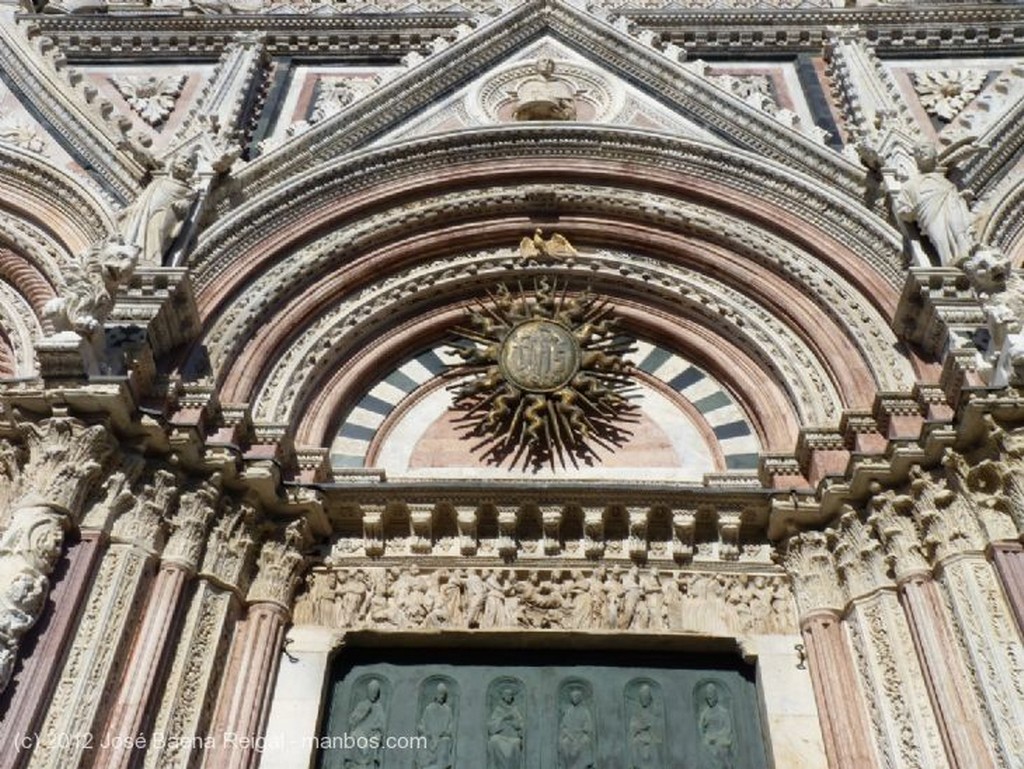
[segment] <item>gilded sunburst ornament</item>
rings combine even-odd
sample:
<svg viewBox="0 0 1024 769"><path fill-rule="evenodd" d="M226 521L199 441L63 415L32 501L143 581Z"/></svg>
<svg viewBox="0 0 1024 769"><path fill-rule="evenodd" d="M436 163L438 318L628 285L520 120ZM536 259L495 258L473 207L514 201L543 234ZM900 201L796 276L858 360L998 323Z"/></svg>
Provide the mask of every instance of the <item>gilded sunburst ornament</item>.
<svg viewBox="0 0 1024 769"><path fill-rule="evenodd" d="M637 406L629 399L634 388L630 364L622 357L632 351L632 340L619 335L611 305L588 291L570 296L566 287L544 277L537 279L530 293L519 284L514 291L501 284L486 302L477 303L470 311L471 328L456 328L455 353L465 361L454 367L461 378L454 386L456 408L464 412L458 420L468 435L481 438L473 450L483 450L483 457L494 464L537 468L543 465L591 463L598 458L594 447L609 449L622 444L631 433L624 425L637 420Z"/></svg>

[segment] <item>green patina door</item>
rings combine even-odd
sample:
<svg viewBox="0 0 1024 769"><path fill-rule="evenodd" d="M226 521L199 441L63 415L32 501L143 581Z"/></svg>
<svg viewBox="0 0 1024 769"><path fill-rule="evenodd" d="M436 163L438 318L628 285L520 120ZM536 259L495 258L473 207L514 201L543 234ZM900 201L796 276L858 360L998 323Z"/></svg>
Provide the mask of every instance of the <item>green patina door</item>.
<svg viewBox="0 0 1024 769"><path fill-rule="evenodd" d="M752 668L732 658L679 652L670 654L583 651L489 650L468 651L353 649L341 653L335 663L321 738L320 769L766 769L767 765Z"/></svg>

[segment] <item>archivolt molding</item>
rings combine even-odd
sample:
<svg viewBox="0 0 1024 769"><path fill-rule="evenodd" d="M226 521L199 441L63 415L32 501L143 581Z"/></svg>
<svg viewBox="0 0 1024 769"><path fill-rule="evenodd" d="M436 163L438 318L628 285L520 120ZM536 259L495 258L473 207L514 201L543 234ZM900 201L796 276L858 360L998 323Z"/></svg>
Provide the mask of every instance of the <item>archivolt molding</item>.
<svg viewBox="0 0 1024 769"><path fill-rule="evenodd" d="M12 146L0 146L0 198L3 202L0 215L6 217L7 211L29 220L32 228L43 231L47 235L21 236L39 246L33 252L53 251L53 244L41 245L44 240L56 239L67 255L83 253L89 245L113 232L114 226L110 202L104 201L80 182L39 156ZM0 238L15 240L11 230L26 231L13 222L9 225L7 220ZM52 283L60 283L58 275L44 269Z"/></svg>
<svg viewBox="0 0 1024 769"><path fill-rule="evenodd" d="M6 337L14 357L14 369L11 373L16 376L30 376L37 368L34 353L33 343L42 337L42 327L32 307L18 291L4 280L0 279L0 337ZM5 255L0 250L0 257Z"/></svg>
<svg viewBox="0 0 1024 769"><path fill-rule="evenodd" d="M804 425L830 425L836 423L844 404L830 372L819 358L819 353L795 331L738 290L692 270L671 266L653 259L608 251L580 255L575 269L558 271L565 276L574 275L595 283L595 289L642 296L645 301L671 308L672 314L695 317L721 335L736 342L774 378L784 383ZM456 260L444 257L405 273L395 274L345 300L332 303L332 309L317 318L275 362L254 402L254 418L275 423L292 423L321 376L335 364L360 348L387 319L394 320L398 301L406 312L426 309L412 297L457 296L471 284L484 285L516 274L509 271L515 255L510 250L468 254Z"/></svg>
<svg viewBox="0 0 1024 769"><path fill-rule="evenodd" d="M4 247L2 235L0 237L0 279L5 279L20 292L37 316L42 317L44 305L55 295L54 289L47 279L48 277L30 260ZM0 214L0 227L5 226L4 217Z"/></svg>
<svg viewBox="0 0 1024 769"><path fill-rule="evenodd" d="M784 305L776 305L775 313L783 317L806 296L835 321L837 336L851 339L860 349L860 356L867 360L879 390L904 391L911 387L914 377L908 361L897 354L897 341L883 313L863 297L863 288L853 285L837 272L781 238L741 220L652 194L642 195L564 185L534 186L519 190L525 203L531 194L554 193L568 205L589 213L617 207L620 215L641 212L664 227L698 237L698 244L667 237L658 245L674 259L693 260L729 279L732 286L712 289L715 294L742 288L769 306L792 284L801 285L803 295ZM203 341L217 374L223 376L224 362L236 359L253 329L274 323L271 313L292 299L304 305L278 315L278 331L259 335L263 353L250 349L247 360L266 360L294 329L280 326L280 317L311 317L321 310L310 303L323 301L322 290L309 290L338 260L337 250L362 255L380 245L381 232L402 227L403 220L423 221L465 207L466 200L460 192L373 217L324 238L304 250L287 257L277 269L264 271L213 323ZM659 234L622 224L595 224L592 219L584 236L598 242L619 242L628 249L631 237L645 237L649 249ZM634 256L635 274L645 281L660 273L662 281L674 286L680 268L669 260ZM745 283L754 264L781 276L786 282L773 289ZM368 292L386 291L393 282L414 285L420 273L430 274L430 267L398 272ZM507 200L508 192L500 189L475 193L472 201L486 210ZM821 349L835 341L821 339L820 323L804 329L807 345ZM249 400L249 384L241 388L231 387L238 399ZM260 366L247 365L251 382ZM843 382L845 361L834 374ZM799 327L799 318L790 317L786 323Z"/></svg>
<svg viewBox="0 0 1024 769"><path fill-rule="evenodd" d="M493 184L498 176L507 176L518 185L551 174L585 181L618 177L625 188L633 185L637 173L651 186L675 188L677 195L717 199L723 206L742 209L777 228L779 217L787 214L829 242L820 246L822 253L844 248L864 262L873 265L894 289L902 283L901 242L895 230L855 201L763 158L728 148L633 129L577 125L533 127L519 125L469 130L452 135L426 137L339 159L257 196L247 188L248 201L235 210L222 210L218 219L202 236L191 258L201 307L209 305L211 289L218 295L237 289L239 272L247 268L258 269L270 254L351 214L354 207L366 204L373 188L395 191L372 194L377 207L385 203L387 195L399 192L406 201L418 185L433 195L441 186L472 184L475 176ZM505 196L517 197L516 190L509 190ZM626 177L621 169L632 169Z"/></svg>
<svg viewBox="0 0 1024 769"><path fill-rule="evenodd" d="M106 101L96 104L96 91L83 85L81 73L67 68L67 62L49 39L41 36L38 27L6 24L0 25L0 64L20 95L30 103L60 133L63 140L87 167L91 167L110 187L111 191L123 201L130 199L138 190L145 171L136 160L125 155L122 148L135 146L127 134L132 121L118 122L111 118L112 106Z"/></svg>

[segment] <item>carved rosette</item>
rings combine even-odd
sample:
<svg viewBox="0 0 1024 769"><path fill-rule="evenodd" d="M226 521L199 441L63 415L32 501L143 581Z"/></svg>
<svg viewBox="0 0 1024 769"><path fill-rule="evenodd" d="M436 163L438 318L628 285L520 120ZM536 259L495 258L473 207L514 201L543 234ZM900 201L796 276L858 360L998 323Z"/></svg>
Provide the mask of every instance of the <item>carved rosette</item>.
<svg viewBox="0 0 1024 769"><path fill-rule="evenodd" d="M545 278L536 280L532 295L521 288L517 296L502 284L487 304L479 304L470 311L471 328L456 328L459 339L453 351L466 361L456 366L455 407L464 412L458 421L469 436L481 438L476 448L485 449L482 457L494 463L537 468L547 463L554 470L556 458L561 466L601 459L594 446L609 451L625 442L631 433L621 425L634 420L636 406L627 399L633 387L629 364L622 359L631 349L631 341L619 336L611 306L588 292L574 296ZM535 252L557 259L553 244L565 242L558 234L545 243L537 234Z"/></svg>

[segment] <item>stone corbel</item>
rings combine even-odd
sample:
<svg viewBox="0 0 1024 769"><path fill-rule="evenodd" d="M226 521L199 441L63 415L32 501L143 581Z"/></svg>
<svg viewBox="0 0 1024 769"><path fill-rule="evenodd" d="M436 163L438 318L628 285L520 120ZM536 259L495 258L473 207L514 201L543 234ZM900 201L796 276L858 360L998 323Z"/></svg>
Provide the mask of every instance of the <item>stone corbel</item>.
<svg viewBox="0 0 1024 769"><path fill-rule="evenodd" d="M416 554L429 554L432 549L432 521L434 514L434 505L429 503L412 503L407 505L410 517L411 551Z"/></svg>
<svg viewBox="0 0 1024 769"><path fill-rule="evenodd" d="M631 559L635 561L642 562L646 560L648 547L648 523L651 511L647 508L635 508L631 507L626 510L628 518L629 533L628 546L628 552Z"/></svg>
<svg viewBox="0 0 1024 769"><path fill-rule="evenodd" d="M584 551L587 558L596 559L602 556L605 548L604 537L604 519L605 509L601 507L584 507Z"/></svg>
<svg viewBox="0 0 1024 769"><path fill-rule="evenodd" d="M672 554L674 559L682 564L692 561L694 550L694 543L696 524L696 510L675 510L672 514L672 523L675 536L672 543Z"/></svg>
<svg viewBox="0 0 1024 769"><path fill-rule="evenodd" d="M722 560L729 561L738 560L740 552L739 543L739 537L741 521L741 515L739 511L729 510L719 510L717 514L717 525L719 540L719 555Z"/></svg>
<svg viewBox="0 0 1024 769"><path fill-rule="evenodd" d="M514 559L517 551L516 532L519 514L519 506L496 505L499 537L498 535L497 549L500 556L506 560Z"/></svg>
<svg viewBox="0 0 1024 769"><path fill-rule="evenodd" d="M561 551L560 529L563 516L562 506L557 505L542 505L540 509L543 532L543 547L546 555L556 555Z"/></svg>
<svg viewBox="0 0 1024 769"><path fill-rule="evenodd" d="M376 504L362 504L360 508L362 522L365 554L369 557L381 557L385 551L385 546L383 526L383 518L386 505Z"/></svg>
<svg viewBox="0 0 1024 769"><path fill-rule="evenodd" d="M478 545L477 543L478 509L476 505L457 505L456 510L456 519L459 536L459 550L461 554L467 556L476 554Z"/></svg>

